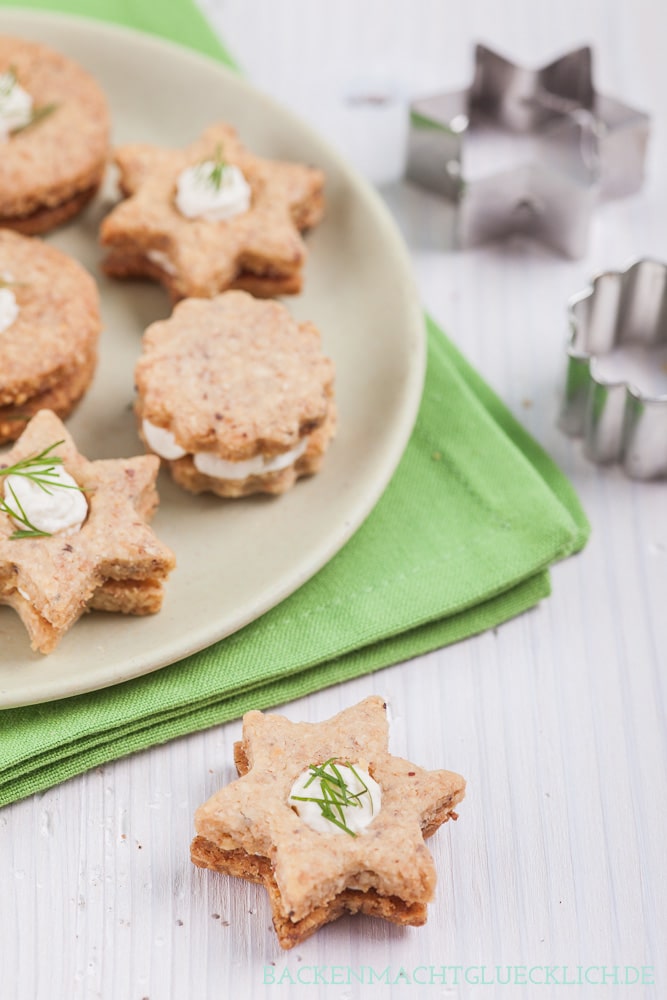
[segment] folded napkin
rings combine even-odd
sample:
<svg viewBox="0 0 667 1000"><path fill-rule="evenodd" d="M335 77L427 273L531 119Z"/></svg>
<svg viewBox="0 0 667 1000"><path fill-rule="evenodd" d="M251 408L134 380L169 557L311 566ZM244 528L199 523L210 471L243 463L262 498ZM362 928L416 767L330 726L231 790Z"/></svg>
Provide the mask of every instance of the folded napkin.
<svg viewBox="0 0 667 1000"><path fill-rule="evenodd" d="M431 321L427 321L428 363L424 394L414 432L396 473L373 512L345 547L311 580L289 598L238 633L189 658L122 685L65 700L0 712L0 806L123 755L239 716L251 708L265 708L459 640L500 623L530 607L549 593L548 565L582 547L589 527L569 482ZM70 0L34 6L97 16L161 34L230 63L229 58L189 0L174 0L170 3Z"/></svg>

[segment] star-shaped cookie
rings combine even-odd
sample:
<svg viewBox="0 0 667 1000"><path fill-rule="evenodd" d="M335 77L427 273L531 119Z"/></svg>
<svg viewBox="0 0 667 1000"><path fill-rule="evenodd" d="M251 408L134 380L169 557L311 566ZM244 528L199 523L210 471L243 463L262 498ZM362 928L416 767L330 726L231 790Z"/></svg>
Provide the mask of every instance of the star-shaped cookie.
<svg viewBox="0 0 667 1000"><path fill-rule="evenodd" d="M160 460L150 455L122 459L89 461L80 454L60 419L50 410L41 410L34 416L13 448L0 457L0 496L3 489L3 470L50 447L50 454L63 458L63 468L84 492L89 511L81 529L73 534L55 533L46 537L13 537L17 528L7 513L0 511L0 603L14 607L27 627L33 650L50 653L64 634L87 608L137 614L158 612L162 599L162 582L176 563L172 552L158 539L148 524L158 502L155 484Z"/></svg>
<svg viewBox="0 0 667 1000"><path fill-rule="evenodd" d="M465 779L445 770L428 771L389 753L386 705L380 697L372 696L320 724L292 723L283 716L252 711L243 716L243 740L235 745L235 762L241 777L220 790L196 812L196 835L191 847L192 860L197 865L262 883L268 891L279 944L289 949L346 912L379 916L399 924L422 925L426 919L426 904L432 899L436 878L434 862L424 842L445 820L457 817L453 807L464 797ZM354 837L332 827L330 833L312 829L289 803L293 783L309 768L332 760L366 770L381 787L381 806L368 826Z"/></svg>
<svg viewBox="0 0 667 1000"><path fill-rule="evenodd" d="M318 223L323 215L323 173L307 165L263 159L250 153L240 142L233 127L217 123L206 129L200 139L183 149L165 149L143 144L123 146L115 151L115 159L120 171L120 186L127 199L118 204L101 224L101 243L109 252L103 267L113 277L150 277L164 284L174 301L184 297L211 297L229 288L239 288L261 297L300 292L306 248L300 232ZM177 208L175 198L178 177L184 169L215 159L219 150L226 164L239 168L251 189L250 209L218 221L186 217Z"/></svg>

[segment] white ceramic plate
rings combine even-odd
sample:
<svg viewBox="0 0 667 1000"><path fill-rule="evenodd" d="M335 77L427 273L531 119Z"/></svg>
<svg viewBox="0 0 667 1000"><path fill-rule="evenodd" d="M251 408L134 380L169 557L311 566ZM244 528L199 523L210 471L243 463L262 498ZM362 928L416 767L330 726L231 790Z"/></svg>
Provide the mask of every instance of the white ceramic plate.
<svg viewBox="0 0 667 1000"><path fill-rule="evenodd" d="M410 434L421 395L425 354L422 316L404 247L379 198L317 135L290 114L217 63L175 45L97 22L39 13L0 10L0 32L42 41L76 59L94 74L110 98L116 143L140 140L179 147L194 139L205 126L218 119L233 123L248 146L259 154L320 165L327 174L327 217L306 239L310 250L303 295L285 300L297 318L313 320L322 332L324 348L336 361L339 431L319 475L299 482L285 497L224 501L209 496L195 497L177 489L163 472L159 484L161 504L153 524L157 533L176 553L178 565L167 583L164 607L158 615L140 619L94 612L78 622L49 657L31 653L25 630L12 609L0 608L0 704L4 707L55 699L115 684L173 662L234 632L288 596L334 555L370 512L393 473ZM165 292L150 283L115 283L100 275L96 228L107 207L101 197L85 214L47 239L83 262L100 281L104 326L99 366L93 386L68 425L82 453L93 459L141 453L132 413L134 363L140 352L141 333L149 323L170 313Z"/></svg>

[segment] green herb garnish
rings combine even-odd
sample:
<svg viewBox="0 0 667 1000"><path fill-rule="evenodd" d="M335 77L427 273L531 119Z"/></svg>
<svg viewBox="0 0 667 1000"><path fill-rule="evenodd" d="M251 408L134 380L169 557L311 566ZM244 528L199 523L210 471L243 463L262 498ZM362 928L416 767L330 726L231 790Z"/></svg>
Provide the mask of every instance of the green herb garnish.
<svg viewBox="0 0 667 1000"><path fill-rule="evenodd" d="M11 466L0 468L0 477L14 475L28 478L47 494L52 494L53 489L76 489L84 493L83 487L61 482L55 468L63 465L63 458L52 454L53 450L64 443L64 439L54 443L35 455L22 459ZM0 499L0 511L24 526L10 535L10 540L32 537L50 537L52 533L43 531L31 523L11 485L7 484L16 507L12 508L5 499Z"/></svg>
<svg viewBox="0 0 667 1000"><path fill-rule="evenodd" d="M55 102L33 109L28 121L10 130L10 134L16 134L38 123L55 111L58 106ZM13 90L18 84L18 78L16 68L12 65L4 73L0 74L0 105L3 99L9 98Z"/></svg>
<svg viewBox="0 0 667 1000"><path fill-rule="evenodd" d="M58 105L56 103L52 103L33 109L30 120L21 125L18 126L11 130L12 135L17 134L29 128L38 123L51 114L57 109Z"/></svg>
<svg viewBox="0 0 667 1000"><path fill-rule="evenodd" d="M358 836L346 823L344 808L362 806L361 797L367 794L373 811L372 797L369 789L352 764L340 762L335 758L331 758L321 765L309 765L310 776L304 787L305 790L318 778L320 783L321 797L313 796L289 796L292 801L314 802L318 805L323 817L353 837ZM337 762L350 769L364 789L358 793L352 793L337 765Z"/></svg>
<svg viewBox="0 0 667 1000"><path fill-rule="evenodd" d="M0 99L9 95L17 83L17 76L15 67L12 65L0 75Z"/></svg>
<svg viewBox="0 0 667 1000"><path fill-rule="evenodd" d="M228 166L228 164L224 158L222 144L217 143L213 161L209 159L201 161L198 167L198 172L205 183L210 185L216 192L220 191L224 177L224 173Z"/></svg>
<svg viewBox="0 0 667 1000"><path fill-rule="evenodd" d="M8 484L8 488L16 508L10 507L5 499L0 499L0 510L16 521L25 526L24 527L11 533L10 540L14 540L29 537L45 537L51 534L42 530L33 525L30 521L28 516L22 506L11 484Z"/></svg>

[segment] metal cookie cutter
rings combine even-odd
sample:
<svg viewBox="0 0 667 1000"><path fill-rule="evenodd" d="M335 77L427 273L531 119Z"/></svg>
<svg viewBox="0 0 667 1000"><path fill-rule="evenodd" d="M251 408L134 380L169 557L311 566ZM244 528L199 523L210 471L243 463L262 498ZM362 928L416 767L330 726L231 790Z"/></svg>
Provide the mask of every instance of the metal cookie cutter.
<svg viewBox="0 0 667 1000"><path fill-rule="evenodd" d="M568 307L571 335L565 395L559 425L570 435L583 436L585 452L592 460L603 463L621 461L628 475L634 478L647 479L667 476L667 264L645 258L634 263L623 272L607 272L597 276L590 287L570 300ZM620 379L602 369L604 358L609 362L611 351L626 370L641 357L645 379L647 357L654 363L652 384L648 390L635 384L635 377Z"/></svg>
<svg viewBox="0 0 667 1000"><path fill-rule="evenodd" d="M467 89L416 100L411 104L407 177L449 199L457 206L456 246L467 247L518 232L537 238L571 258L585 254L591 215L598 200L633 193L642 186L650 119L646 114L595 91L592 76L592 50L587 46L567 54L538 71L521 67L483 46L476 45L474 81ZM525 161L504 170L498 163L498 147L488 143L489 171L469 177L466 149L486 136L501 133L518 141L532 139Z"/></svg>

